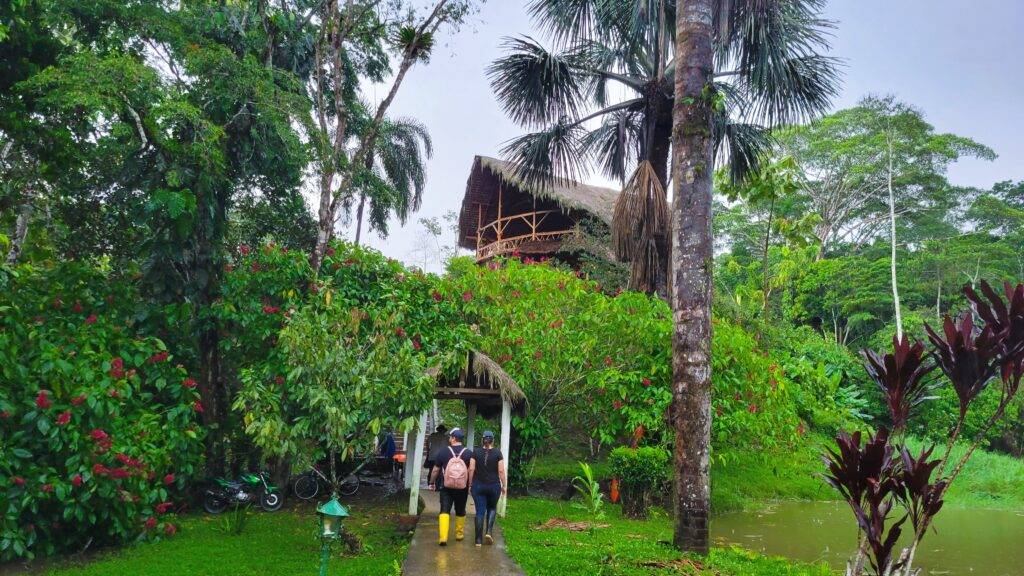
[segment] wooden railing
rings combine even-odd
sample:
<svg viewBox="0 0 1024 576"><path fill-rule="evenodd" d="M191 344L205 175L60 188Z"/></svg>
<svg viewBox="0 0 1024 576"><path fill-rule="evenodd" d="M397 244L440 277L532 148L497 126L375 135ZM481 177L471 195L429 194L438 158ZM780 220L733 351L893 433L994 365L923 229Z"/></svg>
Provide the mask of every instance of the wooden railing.
<svg viewBox="0 0 1024 576"><path fill-rule="evenodd" d="M558 210L545 210L525 213L499 218L480 228L477 237L477 262L481 262L497 256L513 253L526 243L531 242L560 240L576 234L575 228L566 230L546 231L538 231L539 227L550 214L558 212ZM510 224L517 221L525 223L531 232L510 237L505 237L504 232ZM484 244L485 233L489 231L496 239L489 243Z"/></svg>

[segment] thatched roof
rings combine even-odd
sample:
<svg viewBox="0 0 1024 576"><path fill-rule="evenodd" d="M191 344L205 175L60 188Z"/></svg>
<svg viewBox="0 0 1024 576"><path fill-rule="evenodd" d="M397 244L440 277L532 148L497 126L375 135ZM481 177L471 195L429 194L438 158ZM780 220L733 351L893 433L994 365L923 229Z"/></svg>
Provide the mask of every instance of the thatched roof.
<svg viewBox="0 0 1024 576"><path fill-rule="evenodd" d="M449 399L472 400L487 413L487 409L500 408L502 399L507 400L517 412L521 413L525 411L527 400L524 392L514 380L498 363L482 352L471 350L468 354L466 365L459 373L457 377L444 377L438 370L431 375L438 378L436 397L440 399Z"/></svg>
<svg viewBox="0 0 1024 576"><path fill-rule="evenodd" d="M550 200L567 212L576 211L591 215L610 226L612 221L615 201L619 194L619 190L573 182L558 182L552 185L540 186L528 185L518 177L512 163L486 156L475 156L462 204L459 223L460 231L460 244L471 249L473 243L467 240L474 238L480 224L478 216L480 207L484 206L482 213L487 216L489 207L497 206L498 184L502 183L539 199ZM484 225L489 221L484 219Z"/></svg>

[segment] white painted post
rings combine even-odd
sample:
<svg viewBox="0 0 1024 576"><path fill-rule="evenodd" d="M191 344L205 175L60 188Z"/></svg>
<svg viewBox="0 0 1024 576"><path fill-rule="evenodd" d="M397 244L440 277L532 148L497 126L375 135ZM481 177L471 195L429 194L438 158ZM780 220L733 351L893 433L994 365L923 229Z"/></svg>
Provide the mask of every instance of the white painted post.
<svg viewBox="0 0 1024 576"><path fill-rule="evenodd" d="M503 398L502 401L500 449L503 456L505 464L506 478L510 478L510 453L509 453L511 429L511 406L507 399ZM507 496L500 498L498 506L498 512L501 517L505 517L507 505Z"/></svg>
<svg viewBox="0 0 1024 576"><path fill-rule="evenodd" d="M427 421L429 409L424 411L421 416L416 436L416 442L412 456L413 462L409 507L409 515L417 515L422 467L424 445L426 434Z"/></svg>
<svg viewBox="0 0 1024 576"><path fill-rule="evenodd" d="M412 468L415 464L415 460L413 456L413 450L410 450L410 430L405 430L403 437L403 448L406 458L404 469L404 485L406 489L412 488L412 478L413 470Z"/></svg>
<svg viewBox="0 0 1024 576"><path fill-rule="evenodd" d="M467 441L466 445L472 450L475 446L475 422L477 410L477 403L469 400L467 403Z"/></svg>

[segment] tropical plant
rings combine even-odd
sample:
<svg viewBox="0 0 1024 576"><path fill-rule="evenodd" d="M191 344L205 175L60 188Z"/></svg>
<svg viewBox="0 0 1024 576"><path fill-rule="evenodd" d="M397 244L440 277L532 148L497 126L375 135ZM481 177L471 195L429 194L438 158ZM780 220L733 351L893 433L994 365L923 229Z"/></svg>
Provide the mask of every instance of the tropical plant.
<svg viewBox="0 0 1024 576"><path fill-rule="evenodd" d="M610 474L620 482L622 499L622 508L625 516L635 518L645 518L653 495L663 492L670 479L669 454L663 447L648 446L639 448L618 447L609 454L608 461Z"/></svg>
<svg viewBox="0 0 1024 576"><path fill-rule="evenodd" d="M529 12L554 45L550 50L529 36L506 39L507 55L496 61L487 71L500 103L517 123L540 130L513 140L503 149L524 180L542 183L551 179L580 179L592 160L606 176L628 183L614 225L622 237L632 236L632 242L621 246L620 257L642 262L634 265L632 285L667 295L669 230L665 191L670 181L669 158L673 107L679 97L689 106L691 98L676 92L672 79L679 65L674 34L679 1L667 0L645 2L533 0ZM713 79L694 88L699 97L714 101L712 123L714 146L728 156L733 175L744 174L768 148L768 138L758 119L785 121L824 109L836 87L835 61L815 53L824 43L823 32L829 25L818 17L819 1L775 3L733 2L708 8L720 25L713 39L718 72ZM621 100L615 98L613 87L630 94Z"/></svg>
<svg viewBox="0 0 1024 576"><path fill-rule="evenodd" d="M595 479L593 472L589 464L584 462L579 462L581 474L573 478L572 484L581 500L576 506L588 512L593 518L598 519L604 518L605 514L603 510L604 500L604 495L601 491L599 483Z"/></svg>

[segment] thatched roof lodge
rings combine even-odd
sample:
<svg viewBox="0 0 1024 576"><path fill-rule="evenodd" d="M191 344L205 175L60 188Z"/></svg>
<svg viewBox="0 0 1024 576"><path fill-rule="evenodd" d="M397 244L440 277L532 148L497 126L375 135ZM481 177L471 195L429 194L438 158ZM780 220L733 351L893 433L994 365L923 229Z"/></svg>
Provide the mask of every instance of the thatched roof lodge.
<svg viewBox="0 0 1024 576"><path fill-rule="evenodd" d="M459 247L475 250L478 263L497 256L517 253L527 256L550 256L561 252L567 242L586 233L581 224L585 221L606 230L610 228L615 200L619 192L613 189L571 182L540 187L528 185L518 178L511 164L491 157L475 156L462 204L459 220ZM601 256L610 257L610 250Z"/></svg>

